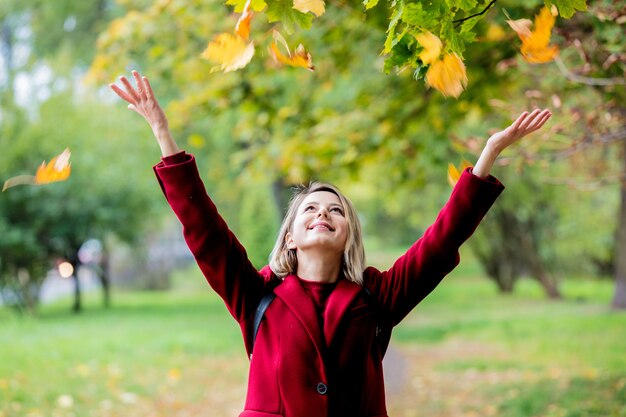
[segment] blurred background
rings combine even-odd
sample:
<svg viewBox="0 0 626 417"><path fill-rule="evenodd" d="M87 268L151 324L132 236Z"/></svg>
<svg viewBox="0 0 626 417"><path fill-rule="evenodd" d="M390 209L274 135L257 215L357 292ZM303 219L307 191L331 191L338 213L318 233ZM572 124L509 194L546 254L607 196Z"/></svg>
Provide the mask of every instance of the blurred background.
<svg viewBox="0 0 626 417"><path fill-rule="evenodd" d="M247 68L231 73L216 72L199 56L216 33L232 31L238 16L220 0L0 0L0 180L34 172L40 163L70 148L72 174L66 182L10 188L0 196L0 417L77 416L235 416L244 408L247 360L237 326L204 281L182 239L179 224L167 206L151 170L161 155L148 125L107 87L134 68L148 76L180 146L195 155L207 190L259 269L266 263L293 185L316 179L335 183L353 200L361 216L369 265L388 268L434 219L452 190L447 178L448 163L475 162L488 135L506 126L523 110L547 106L554 114L546 127L503 154L492 173L508 187L463 250L461 266L397 328L385 363L390 416L626 416L626 112L624 32L626 1L588 1L588 10L567 19L557 18L551 41L560 48L559 57L551 63L531 65L520 57L518 35L507 26L504 10L513 18L533 18L544 2L500 0L476 24L477 39L464 52L469 83L459 99L450 99L414 80L412 71L386 71L382 51L389 19L389 3L383 2L365 13L360 1L327 1L325 14L314 21L311 29L284 34L291 46L302 42L313 56L315 73L299 68L276 68L267 51L272 26L262 14L253 21L257 53Z"/></svg>

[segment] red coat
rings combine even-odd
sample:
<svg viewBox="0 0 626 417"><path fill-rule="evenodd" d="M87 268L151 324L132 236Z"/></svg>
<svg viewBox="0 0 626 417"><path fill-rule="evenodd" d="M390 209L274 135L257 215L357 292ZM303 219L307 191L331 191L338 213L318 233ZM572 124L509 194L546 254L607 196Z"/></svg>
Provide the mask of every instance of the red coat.
<svg viewBox="0 0 626 417"><path fill-rule="evenodd" d="M255 310L263 294L274 287L276 298L269 307L259 329L250 366L247 399L241 417L360 417L387 416L381 352L375 337L377 323L398 324L459 262L458 248L472 233L504 187L496 178L480 179L467 170L463 173L449 200L433 224L388 271L382 272L370 266L364 272L364 283L375 299L368 302L360 286L341 278L327 301L324 325L321 329L315 306L296 276L289 276L280 281L267 266L258 272L248 260L245 250L230 231L207 194L198 173L193 156L182 153L167 158L154 168L165 196L182 224L185 238L209 284L223 299L229 311L241 326L246 350L251 354L252 324Z"/></svg>

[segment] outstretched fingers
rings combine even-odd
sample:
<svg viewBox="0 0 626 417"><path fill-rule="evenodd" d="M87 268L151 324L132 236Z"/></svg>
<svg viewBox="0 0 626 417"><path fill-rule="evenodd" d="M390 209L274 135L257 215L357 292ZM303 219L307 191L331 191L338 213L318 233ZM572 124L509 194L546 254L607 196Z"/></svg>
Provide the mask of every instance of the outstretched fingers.
<svg viewBox="0 0 626 417"><path fill-rule="evenodd" d="M529 113L527 112L522 113L514 123L510 127L512 134L518 137L524 136L542 127L551 116L551 112L547 109L536 109Z"/></svg>
<svg viewBox="0 0 626 417"><path fill-rule="evenodd" d="M133 97L132 97L122 89L115 84L109 84L110 87L118 96L132 105L135 101Z"/></svg>
<svg viewBox="0 0 626 417"><path fill-rule="evenodd" d="M552 115L552 114L548 109L544 109L537 117L534 122L532 126L532 131L537 130L543 126Z"/></svg>
<svg viewBox="0 0 626 417"><path fill-rule="evenodd" d="M137 71L133 70L132 74L136 82L137 88L137 92L141 100L142 99L147 99L146 89L142 79Z"/></svg>
<svg viewBox="0 0 626 417"><path fill-rule="evenodd" d="M143 76L142 79L144 83L147 96L148 99L156 101L152 88L149 81L147 77Z"/></svg>
<svg viewBox="0 0 626 417"><path fill-rule="evenodd" d="M524 131L528 130L528 128L536 118L539 115L540 111L539 109L534 109L520 124L518 130L523 132Z"/></svg>
<svg viewBox="0 0 626 417"><path fill-rule="evenodd" d="M519 116L511 126L510 128L514 131L515 131L519 130L520 126L526 119L529 115L529 112L525 111Z"/></svg>
<svg viewBox="0 0 626 417"><path fill-rule="evenodd" d="M140 97L138 93L127 78L124 76L120 76L120 80L125 87L126 89L127 94L132 97L133 101L132 100L131 104L135 105L140 101Z"/></svg>

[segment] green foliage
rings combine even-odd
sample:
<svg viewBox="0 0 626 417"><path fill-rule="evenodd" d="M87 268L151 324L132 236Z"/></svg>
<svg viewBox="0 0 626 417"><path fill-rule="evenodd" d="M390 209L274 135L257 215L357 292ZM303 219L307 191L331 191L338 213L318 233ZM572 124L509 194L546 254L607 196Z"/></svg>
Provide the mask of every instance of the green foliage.
<svg viewBox="0 0 626 417"><path fill-rule="evenodd" d="M577 11L583 11L587 10L586 0L550 0L546 2L548 5L553 4L557 7L560 16L568 19L572 17Z"/></svg>
<svg viewBox="0 0 626 417"><path fill-rule="evenodd" d="M107 106L83 100L80 106L74 105L71 94L61 94L50 98L40 107L38 119L22 127L11 136L2 136L0 144L5 150L1 158L0 177L2 181L19 174L33 174L42 160L49 160L68 146L72 152L72 174L66 182L37 186L23 186L10 189L0 195L0 228L6 231L0 240L0 285L12 283L19 268L30 270L30 279L36 289L45 276L44 271L58 258L72 259L83 242L90 238L104 238L110 234L131 242L142 230L148 219L154 214L154 198L159 195L147 183L146 169L137 162L143 160L145 165L150 165L141 155L150 155L145 151L149 141L138 141L136 129L128 122L128 116L117 109L113 110ZM117 128L123 120L130 129L126 132L119 132ZM117 144L117 150L112 149L112 144ZM72 120L62 124L59 120Z"/></svg>
<svg viewBox="0 0 626 417"><path fill-rule="evenodd" d="M480 16L455 23L449 18L430 21L430 29L445 39L447 46L462 50L468 70L469 87L458 101L447 100L409 80L422 77L427 69L416 57L421 50L411 29L448 9L457 21L484 9L489 2L477 2L472 10L463 10L448 2L371 2L365 15L358 9L329 4L326 14L315 20L309 31L298 31L286 40L292 47L302 42L313 55L316 73L274 66L265 60L264 50L273 26L261 19L253 21L253 38L257 47L256 59L242 71L225 74L209 73L210 65L197 57L216 32L233 30L236 19L221 5L185 0L186 8L166 7L157 14L155 4L135 9L100 37L98 57L107 64L99 67L101 84L108 83L129 66L145 68L166 108L175 135L180 141L196 133L204 138L205 145L190 149L209 167L200 171L206 176L209 193L233 223L237 224L247 190L246 181L255 184L307 182L312 177L336 183L354 199L362 213L365 229L386 243L411 243L433 219L450 192L445 180L447 162L457 162L463 157L474 163L489 132L505 126L524 109L551 107L554 115L545 132L517 145L494 170L495 176L504 178L508 193L520 193L516 204L507 205L521 218L528 219L537 207L545 207L544 229L536 232L542 243L541 255L561 271L575 269L589 271L590 259L610 252L614 222L601 221L615 213L615 183L584 197L576 185L584 186L603 172L618 173L619 153L606 141L598 147L585 147L590 138L612 137L619 132L619 109L624 90L617 85L601 88L572 83L555 64L531 65L519 58L519 38L505 23L505 16L494 8ZM602 8L557 21L552 41L560 47L562 61L572 70L590 77L617 78L623 73L623 63L602 66L620 46L619 25L603 19L612 2L602 2ZM514 19L534 17L542 1L527 2L498 1ZM383 76L380 69L415 67L392 76ZM378 54L383 44L394 50L385 59ZM582 56L571 46L577 39L585 49ZM146 34L138 28L158 26L162 30ZM602 195L613 197L602 207ZM492 239L502 243L506 234ZM549 219L559 219L559 224L551 225Z"/></svg>
<svg viewBox="0 0 626 417"><path fill-rule="evenodd" d="M234 6L234 10L237 14L243 12L244 7L248 0L227 0L225 4ZM267 5L264 0L252 0L250 4L251 9L255 11L262 11Z"/></svg>
<svg viewBox="0 0 626 417"><path fill-rule="evenodd" d="M313 15L309 13L303 13L293 8L293 0L273 0L270 1L266 12L269 22L276 22L280 21L283 25L286 32L290 34L294 32L297 28L308 29L312 26Z"/></svg>

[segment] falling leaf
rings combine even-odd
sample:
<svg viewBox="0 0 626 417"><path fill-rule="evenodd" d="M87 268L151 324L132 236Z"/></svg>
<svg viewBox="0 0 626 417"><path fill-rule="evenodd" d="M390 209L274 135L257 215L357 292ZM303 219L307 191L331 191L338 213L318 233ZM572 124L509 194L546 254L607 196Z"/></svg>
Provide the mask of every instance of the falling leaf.
<svg viewBox="0 0 626 417"><path fill-rule="evenodd" d="M5 181L2 192L17 185L38 185L67 180L69 178L71 171L71 165L69 161L71 154L70 149L65 149L61 154L53 158L47 165L44 160L37 170L35 176L29 175L22 175L13 177Z"/></svg>
<svg viewBox="0 0 626 417"><path fill-rule="evenodd" d="M460 178L462 172L473 165L463 158L460 169L457 169L455 165L451 163L448 164L448 181L451 186L454 187Z"/></svg>
<svg viewBox="0 0 626 417"><path fill-rule="evenodd" d="M458 97L463 91L467 84L467 78L465 66L459 56L454 53L447 53L442 59L438 60L431 64L426 74L426 80L427 84L441 92L445 96L449 96Z"/></svg>
<svg viewBox="0 0 626 417"><path fill-rule="evenodd" d="M273 34L274 40L270 46L270 53L276 62L295 67L302 67L314 72L314 67L310 53L307 52L301 43L292 54L284 38L278 31L274 30ZM276 43L281 43L287 52L287 56L281 53Z"/></svg>
<svg viewBox="0 0 626 417"><path fill-rule="evenodd" d="M321 15L325 12L325 5L324 0L293 0L293 8L303 13L311 12L319 17Z"/></svg>
<svg viewBox="0 0 626 417"><path fill-rule="evenodd" d="M255 50L253 42L248 43L240 36L227 33L222 33L217 35L215 39L209 43L206 49L202 54L202 58L218 63L221 70L225 72L233 71L245 67L252 59Z"/></svg>
<svg viewBox="0 0 626 417"><path fill-rule="evenodd" d="M210 61L216 62L220 66L212 68L212 72L220 69L224 72L230 72L245 67L251 60L254 54L255 50L253 42L247 42L250 34L250 26L253 13L251 10L251 0L247 0L244 6L242 14L239 18L235 27L235 34L225 33L218 34L213 41L209 42L201 57Z"/></svg>
<svg viewBox="0 0 626 417"><path fill-rule="evenodd" d="M416 40L419 42L423 49L419 56L420 60L426 65L430 64L439 58L443 46L441 40L435 35L430 32L426 31L415 36Z"/></svg>
<svg viewBox="0 0 626 417"><path fill-rule="evenodd" d="M38 184L45 184L54 182L63 181L69 178L71 171L71 165L69 161L71 154L70 149L65 149L61 154L54 158L47 164L44 161L37 170L35 177L36 177L35 182Z"/></svg>
<svg viewBox="0 0 626 417"><path fill-rule="evenodd" d="M518 35L522 42L521 53L525 60L531 63L545 63L553 60L558 53L558 47L549 44L551 36L551 32L555 22L556 8L551 9L544 6L535 18L534 26L534 30L529 30L532 24L528 19L512 20L507 20L507 22Z"/></svg>
<svg viewBox="0 0 626 417"><path fill-rule="evenodd" d="M532 32L531 28L533 24L532 20L526 19L519 19L515 20L507 20L507 22L512 29L517 33L520 38L531 36Z"/></svg>
<svg viewBox="0 0 626 417"><path fill-rule="evenodd" d="M251 20L253 16L253 12L250 9L251 0L248 0L245 5L242 13L236 25L235 30L235 34L245 40L249 39Z"/></svg>
<svg viewBox="0 0 626 417"><path fill-rule="evenodd" d="M451 186L454 187L460 178L461 173L459 171L455 166L454 164L450 163L449 162L447 171L448 173L448 181Z"/></svg>

